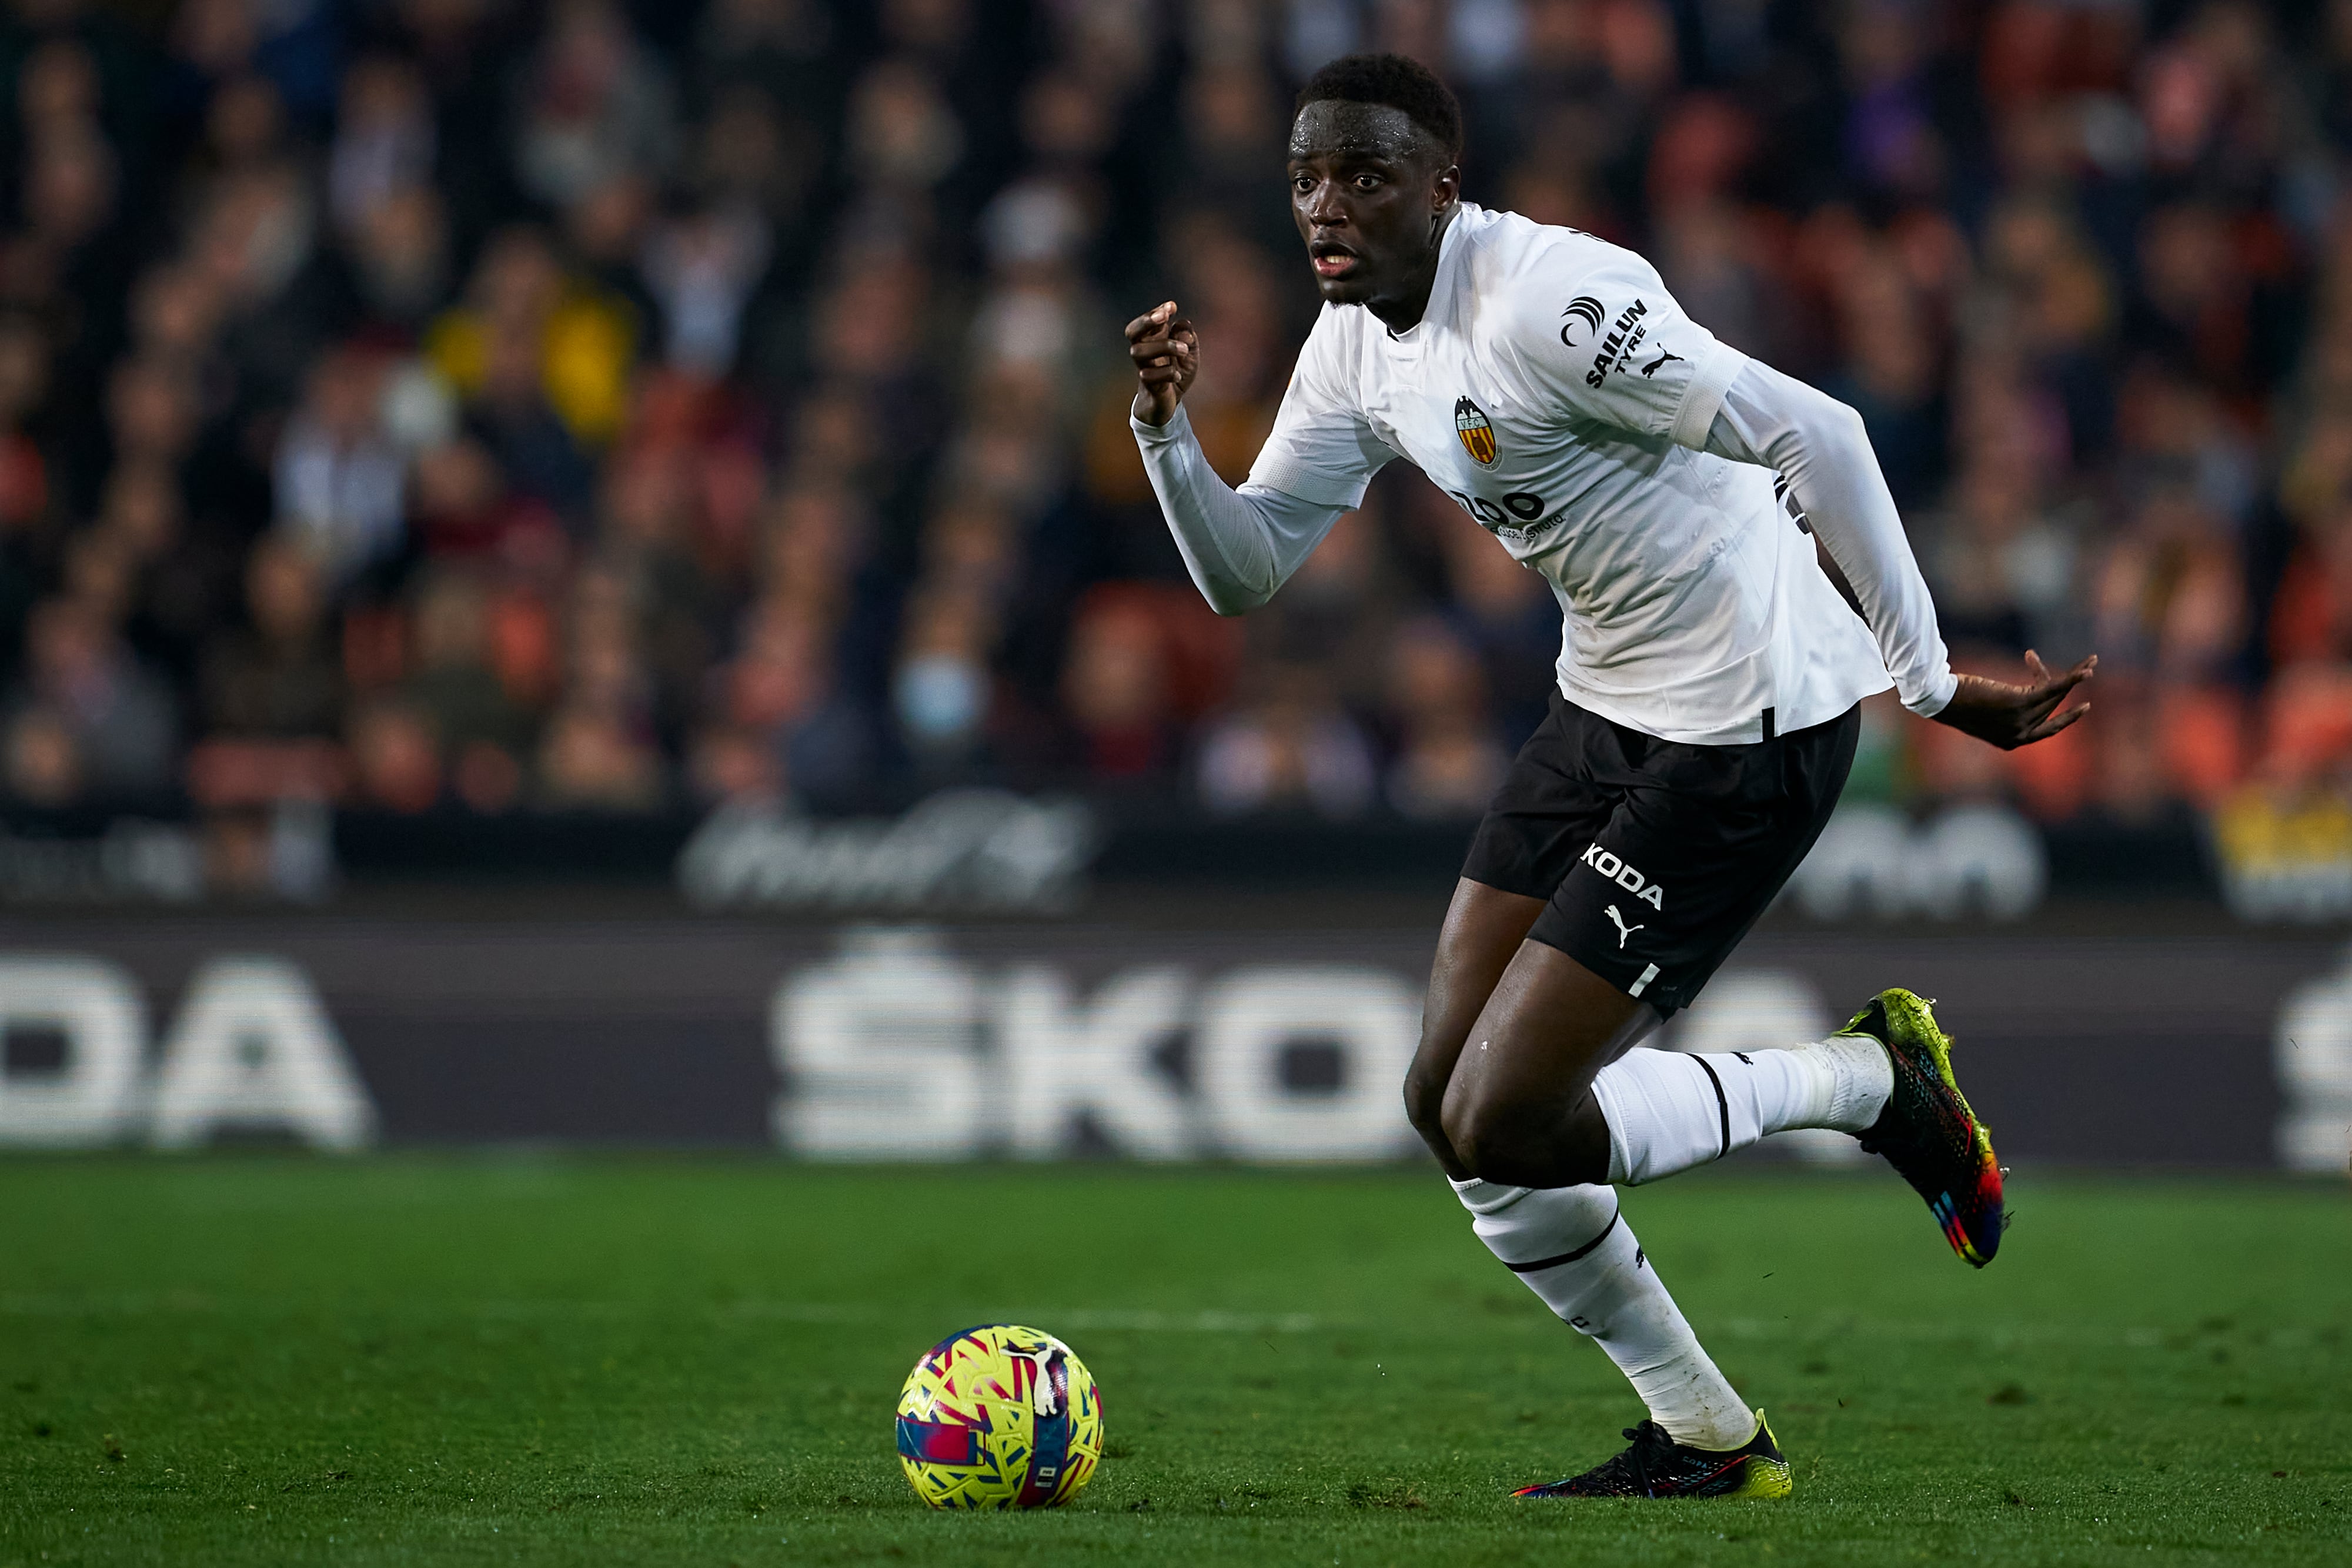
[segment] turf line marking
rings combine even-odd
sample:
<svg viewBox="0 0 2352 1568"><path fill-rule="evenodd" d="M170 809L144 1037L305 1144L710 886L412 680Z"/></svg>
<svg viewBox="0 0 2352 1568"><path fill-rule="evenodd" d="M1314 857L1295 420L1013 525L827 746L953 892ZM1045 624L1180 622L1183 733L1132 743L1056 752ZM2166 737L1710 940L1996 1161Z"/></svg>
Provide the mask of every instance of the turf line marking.
<svg viewBox="0 0 2352 1568"><path fill-rule="evenodd" d="M819 1303L757 1300L687 1303L661 1300L504 1299L438 1301L259 1297L234 1298L191 1292L88 1296L0 1292L0 1318L139 1317L234 1314L247 1316L382 1313L402 1318L523 1320L553 1317L619 1320L650 1314L840 1326L911 1316L1049 1324L1080 1332L1227 1334L1298 1334L1363 1327L1356 1321L1298 1313L1029 1307L992 1310L907 1303ZM1867 1322L1831 1317L1801 1323L1735 1317L1709 1331L1730 1339L1780 1342L1844 1338L1935 1343L1985 1343L1996 1348L2032 1343L2161 1348L2188 1327L2091 1327L2045 1323L1980 1324ZM2309 1328L2286 1327L2272 1331L2266 1343L2284 1349L2314 1342ZM1538 1314L1522 1325L1533 1333L1548 1333L1551 1322Z"/></svg>
<svg viewBox="0 0 2352 1568"><path fill-rule="evenodd" d="M1035 1313L1036 1319L1078 1328L1110 1332L1233 1333L1306 1333L1338 1325L1305 1313L1255 1314L1209 1310L1190 1314L1139 1311L1093 1311L1080 1310Z"/></svg>
<svg viewBox="0 0 2352 1568"><path fill-rule="evenodd" d="M458 1300L430 1302L425 1317L516 1319L555 1317L620 1319L645 1314L687 1314L830 1326L866 1323L894 1316L941 1316L940 1308L903 1303L814 1303L752 1300L702 1303L564 1299ZM155 1316L350 1313L383 1310L403 1317L418 1315L419 1303L267 1298L231 1299L193 1294L95 1296L0 1294L0 1317ZM1251 1313L1210 1309L1194 1312L1031 1307L991 1313L961 1308L965 1316L981 1321L1044 1322L1084 1331L1228 1334L1308 1333L1345 1325L1307 1313Z"/></svg>
<svg viewBox="0 0 2352 1568"><path fill-rule="evenodd" d="M1306 1313L1247 1313L1211 1310L1189 1313L1139 1311L1048 1308L1031 1307L980 1314L986 1321L1046 1323L1066 1328L1108 1332L1226 1333L1307 1333L1336 1325ZM870 1322L887 1310L872 1305L740 1301L720 1307L722 1315L831 1324Z"/></svg>

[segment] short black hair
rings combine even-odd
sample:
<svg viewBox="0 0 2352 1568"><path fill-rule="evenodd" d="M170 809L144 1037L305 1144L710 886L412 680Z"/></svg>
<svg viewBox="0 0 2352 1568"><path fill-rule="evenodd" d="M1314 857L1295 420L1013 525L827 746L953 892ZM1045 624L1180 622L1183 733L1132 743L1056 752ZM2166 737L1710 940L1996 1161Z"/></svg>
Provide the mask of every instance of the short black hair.
<svg viewBox="0 0 2352 1568"><path fill-rule="evenodd" d="M1387 106L1400 110L1438 142L1449 161L1459 161L1463 141L1463 117L1458 99L1435 73L1417 60L1394 53L1351 54L1330 61L1315 72L1299 92L1293 114L1316 102L1337 100Z"/></svg>

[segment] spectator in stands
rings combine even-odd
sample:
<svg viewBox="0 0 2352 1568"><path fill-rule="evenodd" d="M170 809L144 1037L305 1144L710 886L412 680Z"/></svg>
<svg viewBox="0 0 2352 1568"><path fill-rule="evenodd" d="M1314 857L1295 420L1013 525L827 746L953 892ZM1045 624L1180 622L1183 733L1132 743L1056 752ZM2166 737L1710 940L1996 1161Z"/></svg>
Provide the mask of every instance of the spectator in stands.
<svg viewBox="0 0 2352 1568"><path fill-rule="evenodd" d="M359 807L411 815L426 810L439 800L443 782L438 743L428 716L415 706L384 697L362 706L353 715L348 742L355 778L351 802Z"/></svg>
<svg viewBox="0 0 2352 1568"><path fill-rule="evenodd" d="M520 78L515 111L514 165L524 191L553 207L566 207L614 178L662 173L676 152L668 76L656 58L634 37L623 9L606 0L566 0L551 9L546 36Z"/></svg>
<svg viewBox="0 0 2352 1568"><path fill-rule="evenodd" d="M935 777L950 777L975 765L983 745L994 693L987 660L994 637L993 616L983 594L950 579L909 604L899 660L893 677L892 700L901 742L919 764Z"/></svg>
<svg viewBox="0 0 2352 1568"><path fill-rule="evenodd" d="M1101 786L1157 785L1175 765L1181 746L1174 696L1171 653L1163 626L1147 603L1131 596L1100 596L1079 609L1064 665L1061 696L1076 737L1073 772Z"/></svg>
<svg viewBox="0 0 2352 1568"><path fill-rule="evenodd" d="M407 462L384 430L381 409L386 382L382 357L351 347L328 353L310 372L304 398L278 444L274 475L278 510L277 528L317 559L333 580L344 584L402 548L404 540Z"/></svg>
<svg viewBox="0 0 2352 1568"><path fill-rule="evenodd" d="M1502 737L1513 750L1541 723L1555 688L1560 634L1559 608L1544 578L1520 566L1500 545L1446 500L1424 486L1413 509L1439 530L1442 561L1455 627L1478 656Z"/></svg>
<svg viewBox="0 0 2352 1568"><path fill-rule="evenodd" d="M397 185L373 200L352 219L345 247L362 321L379 334L408 344L417 340L444 298L451 272L449 224L442 196L427 184Z"/></svg>
<svg viewBox="0 0 2352 1568"><path fill-rule="evenodd" d="M555 809L581 808L618 811L647 811L662 804L664 785L660 757L648 744L633 735L615 712L580 703L562 710L550 720L537 759L539 803Z"/></svg>
<svg viewBox="0 0 2352 1568"><path fill-rule="evenodd" d="M329 211L339 231L347 235L363 235L371 217L387 204L430 183L437 148L438 131L423 79L411 64L392 54L358 58L344 74L336 130L325 174Z"/></svg>
<svg viewBox="0 0 2352 1568"><path fill-rule="evenodd" d="M698 731L689 752L688 783L696 800L709 807L725 804L758 808L776 806L787 798L786 778L780 752L753 732L715 724Z"/></svg>
<svg viewBox="0 0 2352 1568"><path fill-rule="evenodd" d="M174 787L179 720L171 693L162 681L141 664L100 608L80 601L56 597L37 607L28 622L26 675L5 705L11 728L35 712L46 716L33 726L37 736L47 722L71 746L71 768L57 763L47 775L54 780L76 778L84 793L104 802L150 801Z"/></svg>
<svg viewBox="0 0 2352 1568"><path fill-rule="evenodd" d="M1424 616L1400 629L1388 660L1386 708L1400 740L1385 792L1391 806L1405 816L1421 818L1475 818L1485 810L1510 762L1490 720L1485 677L1473 652L1444 621Z"/></svg>
<svg viewBox="0 0 2352 1568"><path fill-rule="evenodd" d="M326 583L316 559L300 543L281 536L259 540L251 554L246 575L247 627L217 634L205 658L203 685L205 726L212 735L260 739L333 738L342 731L341 675L328 639Z"/></svg>
<svg viewBox="0 0 2352 1568"><path fill-rule="evenodd" d="M84 776L80 753L71 731L57 712L38 706L16 709L5 726L5 779L8 800L37 810L58 810L74 805L83 794Z"/></svg>
<svg viewBox="0 0 2352 1568"><path fill-rule="evenodd" d="M1336 821L1359 817L1372 804L1377 784L1376 766L1366 737L1333 697L1327 676L1314 666L1286 665L1262 671L1263 690L1255 702L1212 726L1202 744L1198 775L1201 800L1212 812L1226 815L1271 810L1307 810Z"/></svg>

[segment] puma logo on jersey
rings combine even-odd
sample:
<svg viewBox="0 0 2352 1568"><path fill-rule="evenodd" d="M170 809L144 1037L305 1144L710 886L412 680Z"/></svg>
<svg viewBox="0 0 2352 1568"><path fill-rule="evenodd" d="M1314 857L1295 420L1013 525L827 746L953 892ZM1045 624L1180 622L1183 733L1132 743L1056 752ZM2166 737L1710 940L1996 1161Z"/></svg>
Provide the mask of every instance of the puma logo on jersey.
<svg viewBox="0 0 2352 1568"><path fill-rule="evenodd" d="M1598 334L1604 318L1604 308L1597 298L1590 296L1580 296L1572 300L1563 312L1563 316L1573 319L1563 324L1559 332L1563 347L1574 348L1578 346L1570 334L1578 321L1584 322L1588 334Z"/></svg>
<svg viewBox="0 0 2352 1568"><path fill-rule="evenodd" d="M1643 925L1638 924L1628 925L1616 906L1612 904L1606 907L1606 912L1617 927L1620 935L1620 949L1623 949L1631 935L1635 931L1645 928Z"/></svg>
<svg viewBox="0 0 2352 1568"><path fill-rule="evenodd" d="M1594 842L1590 845L1581 858L1581 863L1588 865L1633 895L1635 901L1647 904L1654 909L1663 910L1663 884L1649 881L1641 872L1623 862L1621 857Z"/></svg>
<svg viewBox="0 0 2352 1568"><path fill-rule="evenodd" d="M1642 367L1641 374L1645 378L1651 377L1666 363L1672 361L1687 362L1683 356L1675 354L1658 344L1659 357Z"/></svg>

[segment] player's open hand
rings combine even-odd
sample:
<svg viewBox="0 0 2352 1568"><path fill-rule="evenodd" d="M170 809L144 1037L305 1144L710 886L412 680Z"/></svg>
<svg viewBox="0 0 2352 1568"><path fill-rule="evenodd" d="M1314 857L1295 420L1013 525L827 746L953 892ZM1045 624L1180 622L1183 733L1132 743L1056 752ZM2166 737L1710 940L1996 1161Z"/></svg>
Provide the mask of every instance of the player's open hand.
<svg viewBox="0 0 2352 1568"><path fill-rule="evenodd" d="M1139 385L1132 405L1134 417L1144 424L1158 426L1167 423L1197 375L1199 341L1193 324L1181 314L1171 299L1129 322L1125 330Z"/></svg>
<svg viewBox="0 0 2352 1568"><path fill-rule="evenodd" d="M2018 685L1974 674L1960 674L1955 695L1936 719L2007 751L2050 737L2080 720L2089 709L2088 702L2061 710L2070 692L2094 676L2098 656L2092 654L2061 674L2053 675L2035 652L2024 655L2032 681Z"/></svg>

